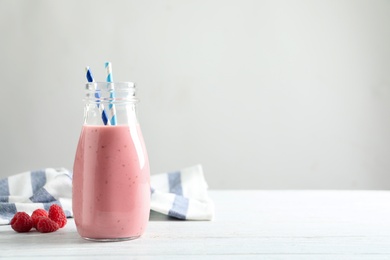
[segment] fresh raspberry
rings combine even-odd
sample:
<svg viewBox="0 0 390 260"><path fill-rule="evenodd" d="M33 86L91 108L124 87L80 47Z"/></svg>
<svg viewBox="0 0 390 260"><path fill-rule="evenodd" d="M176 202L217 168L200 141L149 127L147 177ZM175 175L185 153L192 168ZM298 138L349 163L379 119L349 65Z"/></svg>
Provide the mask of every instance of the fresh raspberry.
<svg viewBox="0 0 390 260"><path fill-rule="evenodd" d="M54 204L50 206L48 216L50 219L57 223L60 228L64 227L67 222L66 216L64 212L60 206L56 204Z"/></svg>
<svg viewBox="0 0 390 260"><path fill-rule="evenodd" d="M32 213L31 218L33 223L33 227L36 228L37 226L38 221L39 217L48 217L48 212L46 210L42 209L37 209Z"/></svg>
<svg viewBox="0 0 390 260"><path fill-rule="evenodd" d="M48 217L44 217L40 216L42 217L38 217L37 227L36 228L39 232L44 233L48 233L53 232L59 229L59 228L58 224L49 218Z"/></svg>
<svg viewBox="0 0 390 260"><path fill-rule="evenodd" d="M25 212L17 212L12 219L10 223L12 228L13 229L17 232L26 232L30 231L33 225L31 217Z"/></svg>

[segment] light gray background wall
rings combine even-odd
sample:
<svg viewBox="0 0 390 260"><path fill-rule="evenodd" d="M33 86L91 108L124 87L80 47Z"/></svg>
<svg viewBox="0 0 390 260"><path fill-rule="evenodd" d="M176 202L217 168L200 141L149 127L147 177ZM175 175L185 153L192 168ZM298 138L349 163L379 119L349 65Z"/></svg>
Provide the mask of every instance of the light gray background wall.
<svg viewBox="0 0 390 260"><path fill-rule="evenodd" d="M313 189L390 189L390 1L368 1L356 0L312 1L213 0L113 1L0 0L0 74L1 78L0 149L0 177L28 170L50 167L72 168L74 154L82 122L83 103L84 66L90 65L98 79L104 79L103 65L106 60L113 61L114 79L118 81L134 81L138 84L140 100L139 114L150 157L152 173L173 170L199 163L203 165L210 188Z"/></svg>

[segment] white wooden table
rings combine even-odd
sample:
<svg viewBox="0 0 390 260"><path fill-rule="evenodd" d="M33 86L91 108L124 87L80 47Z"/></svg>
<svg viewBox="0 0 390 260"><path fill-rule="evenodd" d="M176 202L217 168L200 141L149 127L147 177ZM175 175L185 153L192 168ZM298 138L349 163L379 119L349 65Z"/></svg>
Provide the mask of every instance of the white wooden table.
<svg viewBox="0 0 390 260"><path fill-rule="evenodd" d="M0 226L0 258L39 259L46 257L52 259L157 259L203 259L208 258L229 259L233 258L294 259L390 259L390 191L210 191L210 196L214 201L217 215L213 221L181 221L169 219L156 213L152 215L145 235L137 240L122 242L92 242L81 239L76 231L73 219L69 219L68 225L64 229L48 234L30 232L26 234L14 232L10 226Z"/></svg>

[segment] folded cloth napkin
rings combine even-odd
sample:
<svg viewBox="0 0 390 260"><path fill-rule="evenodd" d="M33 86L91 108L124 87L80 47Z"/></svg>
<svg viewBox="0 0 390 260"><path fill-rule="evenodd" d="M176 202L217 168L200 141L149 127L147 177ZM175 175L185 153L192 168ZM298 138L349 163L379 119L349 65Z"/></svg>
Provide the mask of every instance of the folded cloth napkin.
<svg viewBox="0 0 390 260"><path fill-rule="evenodd" d="M8 177L0 180L0 224L9 224L11 219L17 211L24 211L30 214L36 209L41 208L48 210L52 204L58 204L62 206L67 217L73 217L72 206L72 173L64 168L55 169L53 168L47 168L42 170L25 172ZM213 202L208 198L207 191L207 184L204 177L201 165L196 165L179 171L157 174L151 176L151 210L159 212L175 218L191 220L212 220L214 213L214 209Z"/></svg>
<svg viewBox="0 0 390 260"><path fill-rule="evenodd" d="M191 167L185 168L179 171L173 172L156 174L151 176L151 209L158 212L180 219L195 220L212 220L214 213L214 203L208 198L207 189L208 187L204 177L201 165L196 165Z"/></svg>
<svg viewBox="0 0 390 260"><path fill-rule="evenodd" d="M67 217L72 217L72 184L71 173L67 170L62 168L60 169L47 168L42 170L25 172L8 177L0 180L0 224L8 224L17 211L24 211L30 215L36 208L45 208L47 211L52 204L58 204L62 206Z"/></svg>

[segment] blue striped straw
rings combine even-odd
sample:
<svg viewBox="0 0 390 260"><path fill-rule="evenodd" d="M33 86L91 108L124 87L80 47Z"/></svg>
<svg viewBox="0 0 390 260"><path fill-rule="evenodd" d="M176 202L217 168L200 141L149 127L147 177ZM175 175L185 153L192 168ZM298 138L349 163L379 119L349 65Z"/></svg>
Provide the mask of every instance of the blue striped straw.
<svg viewBox="0 0 390 260"><path fill-rule="evenodd" d="M104 109L104 105L102 104L100 104L100 97L101 97L100 93L97 88L97 84L95 87L95 97L97 100L97 106L98 108L101 113L102 120L105 126L106 125L110 122L108 122L108 118L105 110ZM88 82L94 82L94 80L90 69L87 65L86 70L86 77Z"/></svg>
<svg viewBox="0 0 390 260"><path fill-rule="evenodd" d="M117 125L116 111L115 108L114 104L111 102L109 104L109 108L111 116L111 121L110 119L111 125ZM106 81L110 83L114 82L113 81L112 72L112 67L111 62L106 62L105 65L107 76ZM114 87L112 83L112 88L110 93L110 97L111 101L115 98Z"/></svg>

